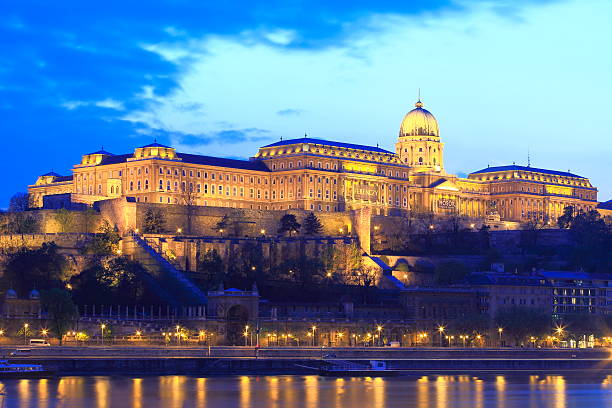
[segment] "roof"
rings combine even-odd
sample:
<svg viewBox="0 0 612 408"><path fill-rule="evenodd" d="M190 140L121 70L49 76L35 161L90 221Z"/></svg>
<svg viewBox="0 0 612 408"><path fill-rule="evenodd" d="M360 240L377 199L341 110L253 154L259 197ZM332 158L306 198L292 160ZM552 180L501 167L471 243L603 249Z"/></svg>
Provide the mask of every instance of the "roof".
<svg viewBox="0 0 612 408"><path fill-rule="evenodd" d="M256 161L232 159L183 153L177 153L177 156L187 163L206 165L221 167L226 167L238 169L242 169L268 172L269 170L262 161Z"/></svg>
<svg viewBox="0 0 612 408"><path fill-rule="evenodd" d="M365 150L380 153L390 154L394 154L393 152L377 147L356 144L332 141L321 139L306 137L301 138L282 140L262 147L263 148L307 143L318 144L337 147L341 147L351 149Z"/></svg>
<svg viewBox="0 0 612 408"><path fill-rule="evenodd" d="M473 273L465 278L466 283L474 285L498 285L521 286L542 286L547 284L542 282L542 276L518 275L507 273L483 272L485 273Z"/></svg>
<svg viewBox="0 0 612 408"><path fill-rule="evenodd" d="M612 210L612 200L608 200L610 201L603 202L598 204L597 208L603 209Z"/></svg>
<svg viewBox="0 0 612 408"><path fill-rule="evenodd" d="M115 154L109 152L102 149L102 150L97 151L92 153L88 153L88 155L98 154L103 155L109 155L111 156Z"/></svg>
<svg viewBox="0 0 612 408"><path fill-rule="evenodd" d="M62 182L71 181L73 180L73 176L71 175L69 176L59 176L55 178L54 182Z"/></svg>
<svg viewBox="0 0 612 408"><path fill-rule="evenodd" d="M133 156L133 154L122 154L120 155L115 155L109 156L102 158L101 165L114 164L126 162L128 158L134 157Z"/></svg>
<svg viewBox="0 0 612 408"><path fill-rule="evenodd" d="M587 273L583 272L575 271L538 271L538 274L548 279L563 280L563 279L568 280L591 280L592 276Z"/></svg>
<svg viewBox="0 0 612 408"><path fill-rule="evenodd" d="M585 179L586 178L569 172L564 172L560 171L537 168L533 167L516 165L508 165L506 166L499 166L489 167L470 173L471 174L487 173L505 171L513 171L513 170L534 172L567 177L572 177L581 178Z"/></svg>
<svg viewBox="0 0 612 408"><path fill-rule="evenodd" d="M51 176L56 177L61 177L61 175L57 173L52 171L53 172L51 172L41 175L41 177Z"/></svg>
<svg viewBox="0 0 612 408"><path fill-rule="evenodd" d="M156 142L154 142L154 143L143 146L140 148L155 147L170 148L169 146L163 145Z"/></svg>

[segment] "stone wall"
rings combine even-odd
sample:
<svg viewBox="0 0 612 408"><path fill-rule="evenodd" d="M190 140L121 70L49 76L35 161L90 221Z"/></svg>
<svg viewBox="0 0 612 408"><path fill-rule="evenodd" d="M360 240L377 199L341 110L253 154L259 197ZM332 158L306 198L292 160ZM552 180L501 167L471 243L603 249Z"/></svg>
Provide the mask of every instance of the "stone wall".
<svg viewBox="0 0 612 408"><path fill-rule="evenodd" d="M181 270L194 271L201 257L209 250L215 250L220 256L225 267L234 261L241 253L242 246L254 245L263 256L263 264L265 269L278 265L287 259L297 257L302 254L308 257L318 257L335 247L341 245L351 245L357 242L354 237L320 237L312 238L304 237L284 238L272 237L242 238L214 237L193 237L183 236L146 234L145 238L154 249L169 259Z"/></svg>

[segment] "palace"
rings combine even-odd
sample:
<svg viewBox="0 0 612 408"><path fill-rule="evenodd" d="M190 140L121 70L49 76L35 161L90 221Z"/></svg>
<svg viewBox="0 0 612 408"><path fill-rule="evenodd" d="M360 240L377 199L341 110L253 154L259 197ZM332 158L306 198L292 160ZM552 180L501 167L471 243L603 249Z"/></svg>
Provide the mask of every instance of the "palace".
<svg viewBox="0 0 612 408"><path fill-rule="evenodd" d="M136 148L134 152L116 155L103 150L84 155L79 163L74 165L71 176L62 176L53 172L42 175L29 189L32 207L40 209L51 196L68 195L70 201L90 205L97 201L128 197L138 202L275 210L296 209L325 212L340 212L369 207L373 214L394 215L409 210L434 213L440 215L458 214L472 218L494 217L502 221L526 222L532 220L551 222L561 215L564 207L570 205L577 209L589 210L597 207L597 190L586 178L572 173L514 165L491 167L476 171L463 178L447 173L444 168L444 144L441 140L437 120L418 100L415 108L406 114L401 123L395 153L376 147L317 139L308 137L280 141L261 147L251 160L236 160L177 152L174 148L157 143Z"/></svg>

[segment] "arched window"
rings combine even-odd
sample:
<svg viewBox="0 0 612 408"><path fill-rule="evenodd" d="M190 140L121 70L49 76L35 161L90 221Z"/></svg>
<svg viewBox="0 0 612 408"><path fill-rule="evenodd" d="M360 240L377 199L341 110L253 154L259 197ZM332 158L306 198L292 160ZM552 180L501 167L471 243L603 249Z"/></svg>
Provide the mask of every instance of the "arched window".
<svg viewBox="0 0 612 408"><path fill-rule="evenodd" d="M162 190L163 190L163 180L160 179L159 182L159 189Z"/></svg>
<svg viewBox="0 0 612 408"><path fill-rule="evenodd" d="M421 157L420 156L418 160L419 164L423 164L423 158Z"/></svg>

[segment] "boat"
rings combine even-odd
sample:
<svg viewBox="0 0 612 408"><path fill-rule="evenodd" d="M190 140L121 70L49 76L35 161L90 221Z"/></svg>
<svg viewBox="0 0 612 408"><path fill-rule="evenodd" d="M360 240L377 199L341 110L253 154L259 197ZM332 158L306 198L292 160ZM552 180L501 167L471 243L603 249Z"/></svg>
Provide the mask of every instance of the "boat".
<svg viewBox="0 0 612 408"><path fill-rule="evenodd" d="M47 378L53 376L54 372L45 368L41 365L37 364L19 364L11 363L6 360L0 360L0 379L17 379L40 378Z"/></svg>
<svg viewBox="0 0 612 408"><path fill-rule="evenodd" d="M371 377L394 376L400 375L401 371L399 370L388 369L386 362L378 360L370 360L368 364L362 364L349 361L337 360L327 360L325 365L319 368L319 374L323 376L346 377L360 377L367 376Z"/></svg>

